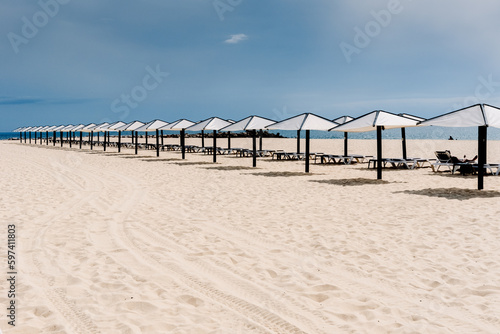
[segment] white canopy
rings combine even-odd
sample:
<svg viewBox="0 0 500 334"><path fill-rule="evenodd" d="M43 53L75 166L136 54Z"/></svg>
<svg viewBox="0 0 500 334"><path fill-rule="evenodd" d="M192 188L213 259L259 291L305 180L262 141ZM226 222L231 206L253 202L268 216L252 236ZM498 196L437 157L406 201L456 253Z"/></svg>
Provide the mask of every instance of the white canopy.
<svg viewBox="0 0 500 334"><path fill-rule="evenodd" d="M425 121L425 118L424 118L417 116L409 114L403 113L401 113L397 115L401 116L415 120L421 122Z"/></svg>
<svg viewBox="0 0 500 334"><path fill-rule="evenodd" d="M419 121L384 111L378 110L379 111L374 111L359 117L346 123L330 129L334 131L349 132L364 132L376 130L377 126L382 126L386 129L407 127L416 126Z"/></svg>
<svg viewBox="0 0 500 334"><path fill-rule="evenodd" d="M50 129L49 131L59 131L65 127L65 125L58 125L60 126L55 126Z"/></svg>
<svg viewBox="0 0 500 334"><path fill-rule="evenodd" d="M91 123L87 125L80 129L81 132L90 132L94 130L94 129L97 125L95 123Z"/></svg>
<svg viewBox="0 0 500 334"><path fill-rule="evenodd" d="M79 131L85 127L85 125L81 124L80 124L76 126L70 131Z"/></svg>
<svg viewBox="0 0 500 334"><path fill-rule="evenodd" d="M317 115L310 113L305 113L300 115L289 118L280 122L275 123L266 127L268 129L294 130L323 130L325 131L333 127L337 126L337 124L327 119Z"/></svg>
<svg viewBox="0 0 500 334"><path fill-rule="evenodd" d="M136 131L140 131L147 132L156 131L156 130L169 124L170 123L160 120L154 120L134 130Z"/></svg>
<svg viewBox="0 0 500 334"><path fill-rule="evenodd" d="M229 121L224 120L217 117L214 117L210 118L195 124L185 129L185 130L190 131L214 130L219 130L231 124Z"/></svg>
<svg viewBox="0 0 500 334"><path fill-rule="evenodd" d="M350 116L340 116L342 117L338 117L332 121L340 125L341 124L347 123L348 122L352 120L354 120L354 118Z"/></svg>
<svg viewBox="0 0 500 334"><path fill-rule="evenodd" d="M105 122L97 125L92 129L91 130L95 132L102 132L106 131L107 126L111 125L107 122Z"/></svg>
<svg viewBox="0 0 500 334"><path fill-rule="evenodd" d="M117 128L116 130L119 131L135 131L136 129L141 127L145 125L143 122L138 121L134 121Z"/></svg>
<svg viewBox="0 0 500 334"><path fill-rule="evenodd" d="M465 127L490 126L500 128L500 109L489 105L483 105L478 104L454 111L429 119L420 123L420 124L425 126L430 125L448 127Z"/></svg>
<svg viewBox="0 0 500 334"><path fill-rule="evenodd" d="M451 112L432 118L420 123L422 125L427 126L434 125L432 126L455 127L460 127L483 126L487 124L485 118L481 104L478 104Z"/></svg>
<svg viewBox="0 0 500 334"><path fill-rule="evenodd" d="M30 130L34 127L29 126L24 128L19 132L27 132L32 131Z"/></svg>
<svg viewBox="0 0 500 334"><path fill-rule="evenodd" d="M61 129L59 130L65 132L67 131L70 131L76 126L69 124L71 125L67 125Z"/></svg>
<svg viewBox="0 0 500 334"><path fill-rule="evenodd" d="M182 130L187 128L195 124L194 122L184 119L180 119L161 128L159 129L162 130Z"/></svg>
<svg viewBox="0 0 500 334"><path fill-rule="evenodd" d="M108 131L119 131L118 128L122 127L126 125L128 125L127 124L121 121L117 121L117 122L111 124L107 126L102 128L103 130Z"/></svg>
<svg viewBox="0 0 500 334"><path fill-rule="evenodd" d="M219 130L222 131L237 131L256 130L260 130L264 129L268 126L276 123L275 121L265 118L257 116L250 116L233 124L227 126Z"/></svg>
<svg viewBox="0 0 500 334"><path fill-rule="evenodd" d="M40 132L42 132L47 131L45 130L51 127L49 126L42 126L35 131Z"/></svg>

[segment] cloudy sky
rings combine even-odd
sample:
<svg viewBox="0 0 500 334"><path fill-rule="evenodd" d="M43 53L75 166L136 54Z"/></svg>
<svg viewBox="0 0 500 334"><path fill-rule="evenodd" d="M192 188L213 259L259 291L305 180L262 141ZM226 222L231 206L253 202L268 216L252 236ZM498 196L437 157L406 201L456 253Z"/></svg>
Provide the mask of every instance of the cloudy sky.
<svg viewBox="0 0 500 334"><path fill-rule="evenodd" d="M153 0L45 0L37 1L17 0L0 3L0 49L2 55L0 85L0 132L24 125L67 124L113 121L151 120L157 118L169 121L185 118L195 121L214 116L238 120L252 113L278 120L306 111L313 112L332 119L342 115L358 116L378 108L397 113L403 112L429 117L479 102L500 105L500 43L498 38L500 5L499 1L431 0L340 1L324 0L185 0L181 1Z"/></svg>

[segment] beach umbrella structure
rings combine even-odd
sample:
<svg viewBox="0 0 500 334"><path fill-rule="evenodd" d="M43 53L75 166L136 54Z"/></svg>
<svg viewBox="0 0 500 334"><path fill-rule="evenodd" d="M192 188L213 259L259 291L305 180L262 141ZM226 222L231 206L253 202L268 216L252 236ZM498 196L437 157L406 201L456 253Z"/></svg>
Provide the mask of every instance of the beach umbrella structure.
<svg viewBox="0 0 500 334"><path fill-rule="evenodd" d="M157 119L150 122L136 129L136 141L137 139L137 131L147 132L146 133L146 146L147 144L147 133L150 132L156 132L156 156L159 157L159 147L160 149L159 140L159 129L169 124L170 123L160 120Z"/></svg>
<svg viewBox="0 0 500 334"><path fill-rule="evenodd" d="M95 123L91 123L81 128L80 132L88 133L90 138L89 139L90 148L92 151L93 147L93 137L94 127L95 129L97 125ZM80 147L81 149L81 145L80 143Z"/></svg>
<svg viewBox="0 0 500 334"><path fill-rule="evenodd" d="M35 144L37 144L37 132L39 128L40 130L41 126L37 126L33 127L30 131L33 133L34 136Z"/></svg>
<svg viewBox="0 0 500 334"><path fill-rule="evenodd" d="M36 131L38 134L39 132L39 137L40 145L42 144L43 138L42 140L43 133L48 126L40 126ZM35 135L36 137L36 134Z"/></svg>
<svg viewBox="0 0 500 334"><path fill-rule="evenodd" d="M137 154L138 150L137 135L137 131L135 131L137 129L145 125L144 123L136 120L117 128L118 131L127 131L131 131L132 135L132 143L136 142L135 143L135 154ZM134 132L135 132L136 137L134 142ZM119 153L120 151L120 144L119 146ZM119 139L120 137L120 132L119 133Z"/></svg>
<svg viewBox="0 0 500 334"><path fill-rule="evenodd" d="M59 131L65 127L65 125L60 125L52 128L51 130L53 133L53 146L55 146L56 142L57 135L57 131ZM62 132L60 132L60 138L62 142Z"/></svg>
<svg viewBox="0 0 500 334"><path fill-rule="evenodd" d="M69 142L69 146L71 147L71 140L70 135L71 129L72 129L76 126L71 124L64 126L61 130L60 128L60 133L61 147L63 147L63 132L67 132L67 138Z"/></svg>
<svg viewBox="0 0 500 334"><path fill-rule="evenodd" d="M305 172L309 173L310 140L310 130L319 130L326 131L338 125L337 124L323 117L316 115L312 113L305 113L298 115L273 124L266 127L268 129L291 130L297 130L298 135L300 131L305 130L306 134L305 163ZM300 153L300 147L298 147L298 153Z"/></svg>
<svg viewBox="0 0 500 334"><path fill-rule="evenodd" d="M332 121L340 125L350 121L354 119L353 117L345 115L337 118ZM348 154L348 132L344 132L344 156L347 156Z"/></svg>
<svg viewBox="0 0 500 334"><path fill-rule="evenodd" d="M417 125L418 121L416 120L401 116L386 111L378 110L377 111L373 111L341 125L335 127L329 130L335 131L348 132L360 132L377 131L377 179L382 179L382 130L396 128L408 127Z"/></svg>
<svg viewBox="0 0 500 334"><path fill-rule="evenodd" d="M81 150L82 142L82 135L81 128L82 130L85 126L84 124L81 124L77 125L72 129L71 130L75 136L76 132L79 132L79 145ZM71 141L69 142L71 143ZM69 145L71 146L71 144Z"/></svg>
<svg viewBox="0 0 500 334"><path fill-rule="evenodd" d="M180 142L182 159L185 159L185 129L190 127L194 125L196 123L185 119L180 119L161 128L160 129L162 132L163 130L170 131L180 131Z"/></svg>
<svg viewBox="0 0 500 334"><path fill-rule="evenodd" d="M257 130L261 130L266 128L266 127L276 123L275 121L265 118L257 116L250 116L248 117L228 126L221 129L221 131L251 131L252 133L253 153L252 158L253 156L253 167L256 167L257 148L256 142ZM262 150L262 147L259 148Z"/></svg>
<svg viewBox="0 0 500 334"><path fill-rule="evenodd" d="M121 140L121 131L117 129L126 125L127 125L127 124L121 121L117 121L117 122L112 123L100 129L105 131L105 137L106 139L106 134L107 132L108 140L108 145L109 143L109 133L112 132L118 132L118 140L117 144L118 148L118 152L120 152ZM104 147L104 152L106 149L106 142L105 140Z"/></svg>
<svg viewBox="0 0 500 334"><path fill-rule="evenodd" d="M97 141L99 144L100 140L100 132L104 132L104 137L103 146L104 152L106 149L106 127L110 125L110 123L106 122L102 123L101 123L95 126L92 130L95 133L97 133Z"/></svg>
<svg viewBox="0 0 500 334"><path fill-rule="evenodd" d="M191 131L213 131L213 161L215 164L216 160L217 148L216 143L217 135L217 131L231 124L230 122L217 117L212 117L205 120L199 122L184 130Z"/></svg>
<svg viewBox="0 0 500 334"><path fill-rule="evenodd" d="M459 127L478 127L478 189L480 190L484 188L484 166L487 162L487 127L493 127L500 128L500 109L491 105L483 104L477 104L428 119L420 123L420 125L425 126Z"/></svg>

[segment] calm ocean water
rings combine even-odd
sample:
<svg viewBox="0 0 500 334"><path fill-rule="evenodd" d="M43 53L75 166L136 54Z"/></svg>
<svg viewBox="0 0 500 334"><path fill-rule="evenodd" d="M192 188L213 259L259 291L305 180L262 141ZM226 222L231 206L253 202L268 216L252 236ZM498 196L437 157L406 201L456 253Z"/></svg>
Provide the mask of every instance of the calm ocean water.
<svg viewBox="0 0 500 334"><path fill-rule="evenodd" d="M449 139L450 136L458 140L477 140L477 128L457 128L435 127L432 126L428 127L420 127L406 128L406 135L407 139ZM344 134L339 132L331 131L332 132L322 131L311 131L311 138L319 139L338 138L343 138ZM356 139L376 139L376 134L375 130L370 132L360 133L349 133L349 138ZM383 131L383 139L401 139L401 129L391 129ZM494 128L488 128L488 140L500 140L500 129ZM9 132L0 132L0 140L6 140L10 138L14 138L19 139L19 133ZM285 137L296 138L296 131L287 131L273 130L272 133L279 133ZM303 130L300 137L305 138L305 133ZM126 133L128 136L130 133Z"/></svg>

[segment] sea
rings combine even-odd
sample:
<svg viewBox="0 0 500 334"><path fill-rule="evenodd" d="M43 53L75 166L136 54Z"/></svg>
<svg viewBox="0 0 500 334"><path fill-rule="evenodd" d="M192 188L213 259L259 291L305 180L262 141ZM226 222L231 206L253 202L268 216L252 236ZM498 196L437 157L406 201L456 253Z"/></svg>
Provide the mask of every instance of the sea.
<svg viewBox="0 0 500 334"><path fill-rule="evenodd" d="M473 127L463 128L454 128L429 126L427 127L410 127L405 129L406 139L440 139L445 140L449 139L460 140L477 140L478 134L478 129ZM311 131L310 138L315 139L327 139L344 138L344 133L333 131ZM376 131L359 133L347 133L350 139L376 139ZM383 131L383 139L401 139L401 129L389 129ZM488 140L500 140L500 129L496 128L488 128ZM296 138L298 131L287 131L273 130L269 132L276 134L279 133L281 136L289 138ZM19 133L13 132L0 132L0 140L19 139ZM305 131L301 131L301 138L305 138Z"/></svg>

